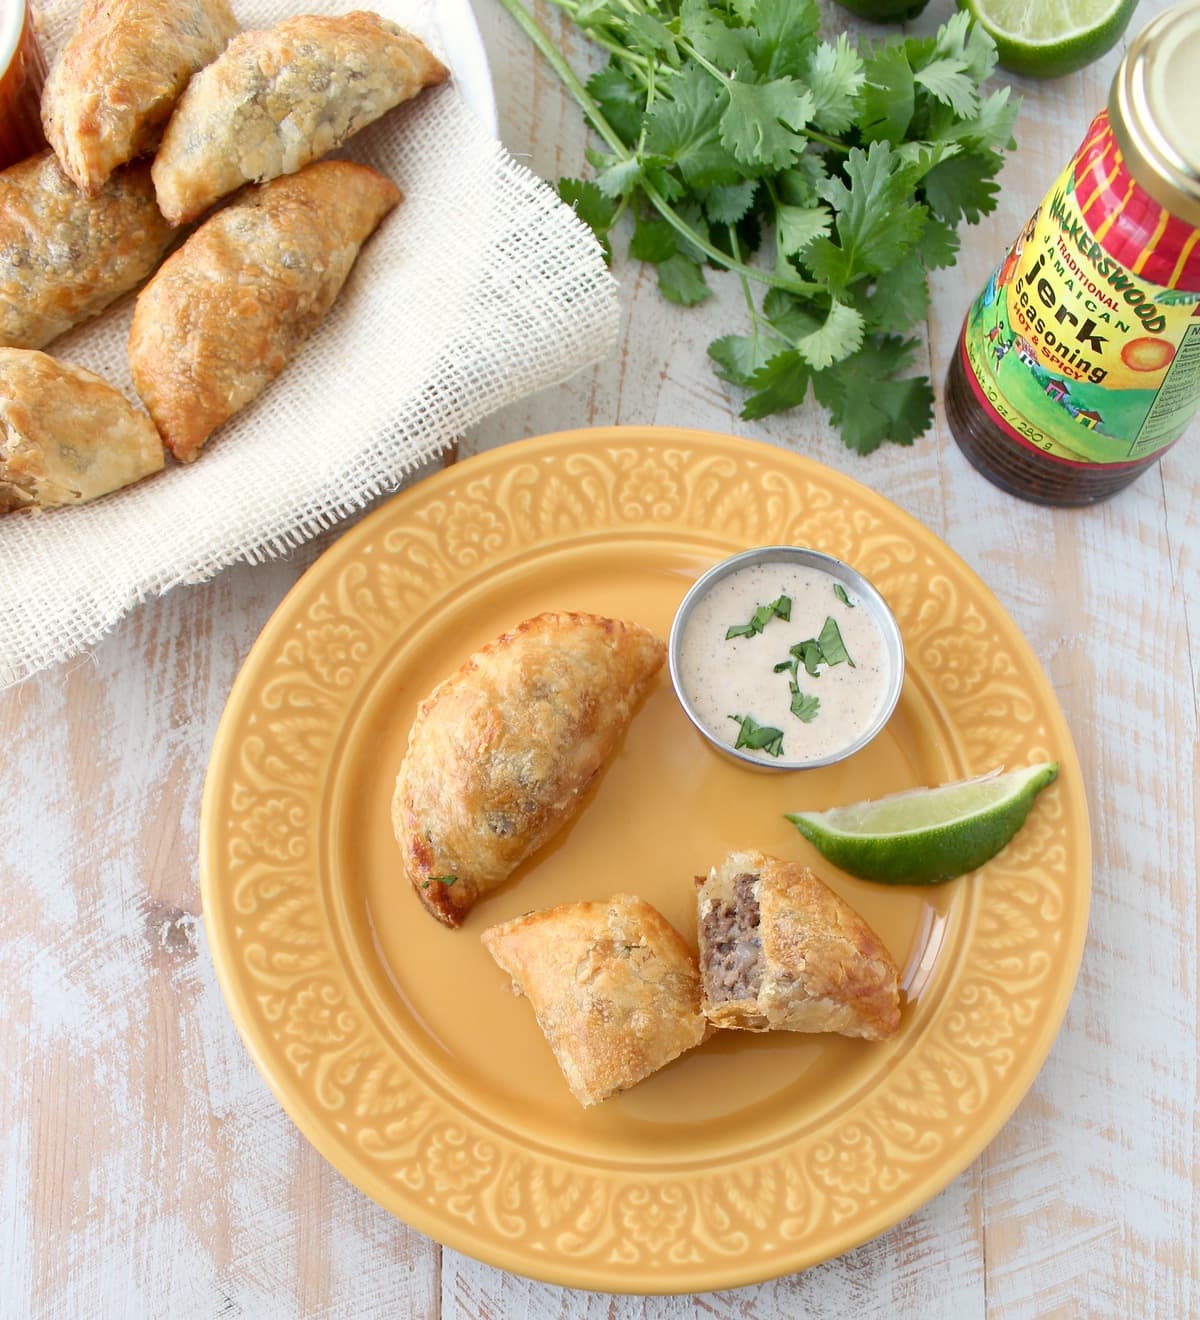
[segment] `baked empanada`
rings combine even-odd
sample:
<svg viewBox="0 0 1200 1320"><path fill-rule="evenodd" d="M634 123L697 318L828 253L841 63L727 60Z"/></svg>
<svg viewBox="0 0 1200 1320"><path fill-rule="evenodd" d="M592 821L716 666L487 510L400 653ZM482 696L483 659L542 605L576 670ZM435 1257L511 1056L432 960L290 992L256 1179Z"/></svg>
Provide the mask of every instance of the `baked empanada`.
<svg viewBox="0 0 1200 1320"><path fill-rule="evenodd" d="M161 210L175 225L198 216L220 198L248 182L266 180L296 171L330 151L391 108L448 77L448 71L416 37L374 13L357 11L336 17L304 16L286 20L270 29L240 33L213 63L193 78L168 124L152 170Z"/></svg>
<svg viewBox="0 0 1200 1320"><path fill-rule="evenodd" d="M698 932L704 1013L715 1026L760 1031L775 1029L805 1032L832 1032L879 1041L897 1034L900 1022L897 968L884 944L860 916L806 867L753 852L733 852L706 879L698 877Z"/></svg>
<svg viewBox="0 0 1200 1320"><path fill-rule="evenodd" d="M583 1106L591 1106L639 1082L703 1041L708 1027L700 1011L700 986L695 957L681 936L655 908L636 897L619 894L607 901L570 903L490 927L481 934L484 946L528 1001L574 1096Z"/></svg>
<svg viewBox="0 0 1200 1320"><path fill-rule="evenodd" d="M85 502L129 484L163 468L162 444L150 420L136 411L119 391L91 372L32 350L0 348L0 513L33 506L44 508Z"/></svg>
<svg viewBox="0 0 1200 1320"><path fill-rule="evenodd" d="M163 127L193 73L214 59L239 28L227 0L85 0L74 32L51 69L43 91L42 116L46 136L66 172L83 191L95 192L118 166L156 147Z"/></svg>
<svg viewBox="0 0 1200 1320"><path fill-rule="evenodd" d="M62 172L53 153L47 150L0 173L0 346L41 348L75 325L94 316L152 272L172 239L172 230L158 211L147 165L136 165L116 173L93 199L84 196Z"/></svg>
<svg viewBox="0 0 1200 1320"><path fill-rule="evenodd" d="M587 789L608 758L665 658L664 642L639 625L586 614L544 612L484 646L419 705L395 788L391 815L406 874L429 911L447 925L458 926L478 896L499 884L573 817Z"/></svg>
<svg viewBox="0 0 1200 1320"><path fill-rule="evenodd" d="M134 384L171 453L182 462L193 461L213 429L258 395L290 361L333 304L364 241L400 199L400 193L386 178L366 166L338 161L313 164L300 173L259 186L210 218L168 259L138 297L129 340L129 359Z"/></svg>

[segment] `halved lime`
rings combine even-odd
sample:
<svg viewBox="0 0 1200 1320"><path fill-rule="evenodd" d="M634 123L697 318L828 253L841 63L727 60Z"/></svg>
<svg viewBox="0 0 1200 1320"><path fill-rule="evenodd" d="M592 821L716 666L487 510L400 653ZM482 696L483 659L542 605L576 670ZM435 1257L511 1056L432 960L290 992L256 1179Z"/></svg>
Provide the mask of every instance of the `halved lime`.
<svg viewBox="0 0 1200 1320"><path fill-rule="evenodd" d="M996 42L1000 64L1013 72L1040 78L1056 78L1083 68L1109 51L1122 36L1138 0L958 0L959 8L969 11Z"/></svg>
<svg viewBox="0 0 1200 1320"><path fill-rule="evenodd" d="M854 876L894 884L930 884L943 882L976 869L1002 850L1023 825L1037 794L1057 777L1058 763L1048 762L1003 774L998 772L933 788L922 788L820 812L788 813L788 818L825 858Z"/></svg>

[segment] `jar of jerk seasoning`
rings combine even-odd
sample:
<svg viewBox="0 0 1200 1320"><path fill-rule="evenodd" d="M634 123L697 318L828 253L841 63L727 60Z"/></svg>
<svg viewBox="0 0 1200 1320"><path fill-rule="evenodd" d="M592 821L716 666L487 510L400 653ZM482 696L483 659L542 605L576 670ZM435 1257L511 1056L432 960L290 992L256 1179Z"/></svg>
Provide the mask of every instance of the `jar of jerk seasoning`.
<svg viewBox="0 0 1200 1320"><path fill-rule="evenodd" d="M1130 483L1182 435L1200 403L1200 115L1200 4L1190 3L1162 12L1133 41L1115 75L1107 109L1096 116L1079 148L969 310L946 378L946 411L955 439L971 463L995 484L1020 497L1052 505L1084 505L1100 500Z"/></svg>

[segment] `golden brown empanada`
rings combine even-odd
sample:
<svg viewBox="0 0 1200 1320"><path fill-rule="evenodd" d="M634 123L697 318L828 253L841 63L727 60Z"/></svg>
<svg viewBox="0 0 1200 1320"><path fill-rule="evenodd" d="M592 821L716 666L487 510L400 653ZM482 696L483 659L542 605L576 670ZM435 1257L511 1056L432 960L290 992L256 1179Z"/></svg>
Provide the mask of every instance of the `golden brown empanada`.
<svg viewBox="0 0 1200 1320"><path fill-rule="evenodd" d="M884 944L860 916L806 867L753 852L733 852L705 878L698 877L698 932L705 1015L717 1026L759 1031L774 1029L808 1032L832 1032L880 1041L896 1034L900 1023L897 968Z"/></svg>
<svg viewBox="0 0 1200 1320"><path fill-rule="evenodd" d="M136 411L119 391L93 373L33 350L0 348L0 513L32 506L44 508L85 502L129 484L164 467L162 444L150 420Z"/></svg>
<svg viewBox="0 0 1200 1320"><path fill-rule="evenodd" d="M447 925L458 926L478 896L501 883L575 814L588 787L605 763L666 656L664 642L639 625L586 614L544 612L484 646L419 705L396 785L391 815L406 874L428 909Z"/></svg>
<svg viewBox="0 0 1200 1320"><path fill-rule="evenodd" d="M62 172L53 153L47 150L0 173L0 345L29 348L42 347L75 325L94 316L152 272L172 239L172 230L158 211L147 165L136 165L116 173L93 199L84 196Z"/></svg>
<svg viewBox="0 0 1200 1320"><path fill-rule="evenodd" d="M708 1027L700 1011L700 984L694 955L682 937L654 907L636 897L618 893L607 902L572 902L490 927L480 937L488 951L528 1000L573 1094L583 1106L591 1106L639 1082L703 1040Z"/></svg>
<svg viewBox="0 0 1200 1320"><path fill-rule="evenodd" d="M210 218L164 264L138 297L128 344L133 382L170 451L180 461L193 461L213 429L255 398L292 358L335 301L363 242L400 199L400 193L386 178L366 166L340 161L316 163L299 173L258 186Z"/></svg>
<svg viewBox="0 0 1200 1320"><path fill-rule="evenodd" d="M218 59L192 79L166 129L153 169L159 206L175 225L199 215L217 200L249 181L263 181L294 172L330 151L391 108L448 77L448 71L416 37L374 13L358 11L335 17L304 16L286 20L267 30L244 32L233 40Z"/></svg>
<svg viewBox="0 0 1200 1320"><path fill-rule="evenodd" d="M99 189L115 168L156 147L162 128L193 73L214 59L239 28L227 0L85 0L74 32L51 69L43 91L42 116L46 136L67 173L82 190L91 193Z"/></svg>

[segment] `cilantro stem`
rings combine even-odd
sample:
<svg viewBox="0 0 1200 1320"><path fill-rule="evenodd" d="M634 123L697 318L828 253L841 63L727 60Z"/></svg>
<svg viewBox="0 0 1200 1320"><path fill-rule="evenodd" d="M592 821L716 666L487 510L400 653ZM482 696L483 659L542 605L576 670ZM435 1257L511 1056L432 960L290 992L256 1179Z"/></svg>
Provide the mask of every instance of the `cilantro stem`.
<svg viewBox="0 0 1200 1320"><path fill-rule="evenodd" d="M593 127L622 161L632 158L625 145L609 123L597 104L561 53L540 25L517 0L499 0L558 75L584 111Z"/></svg>

